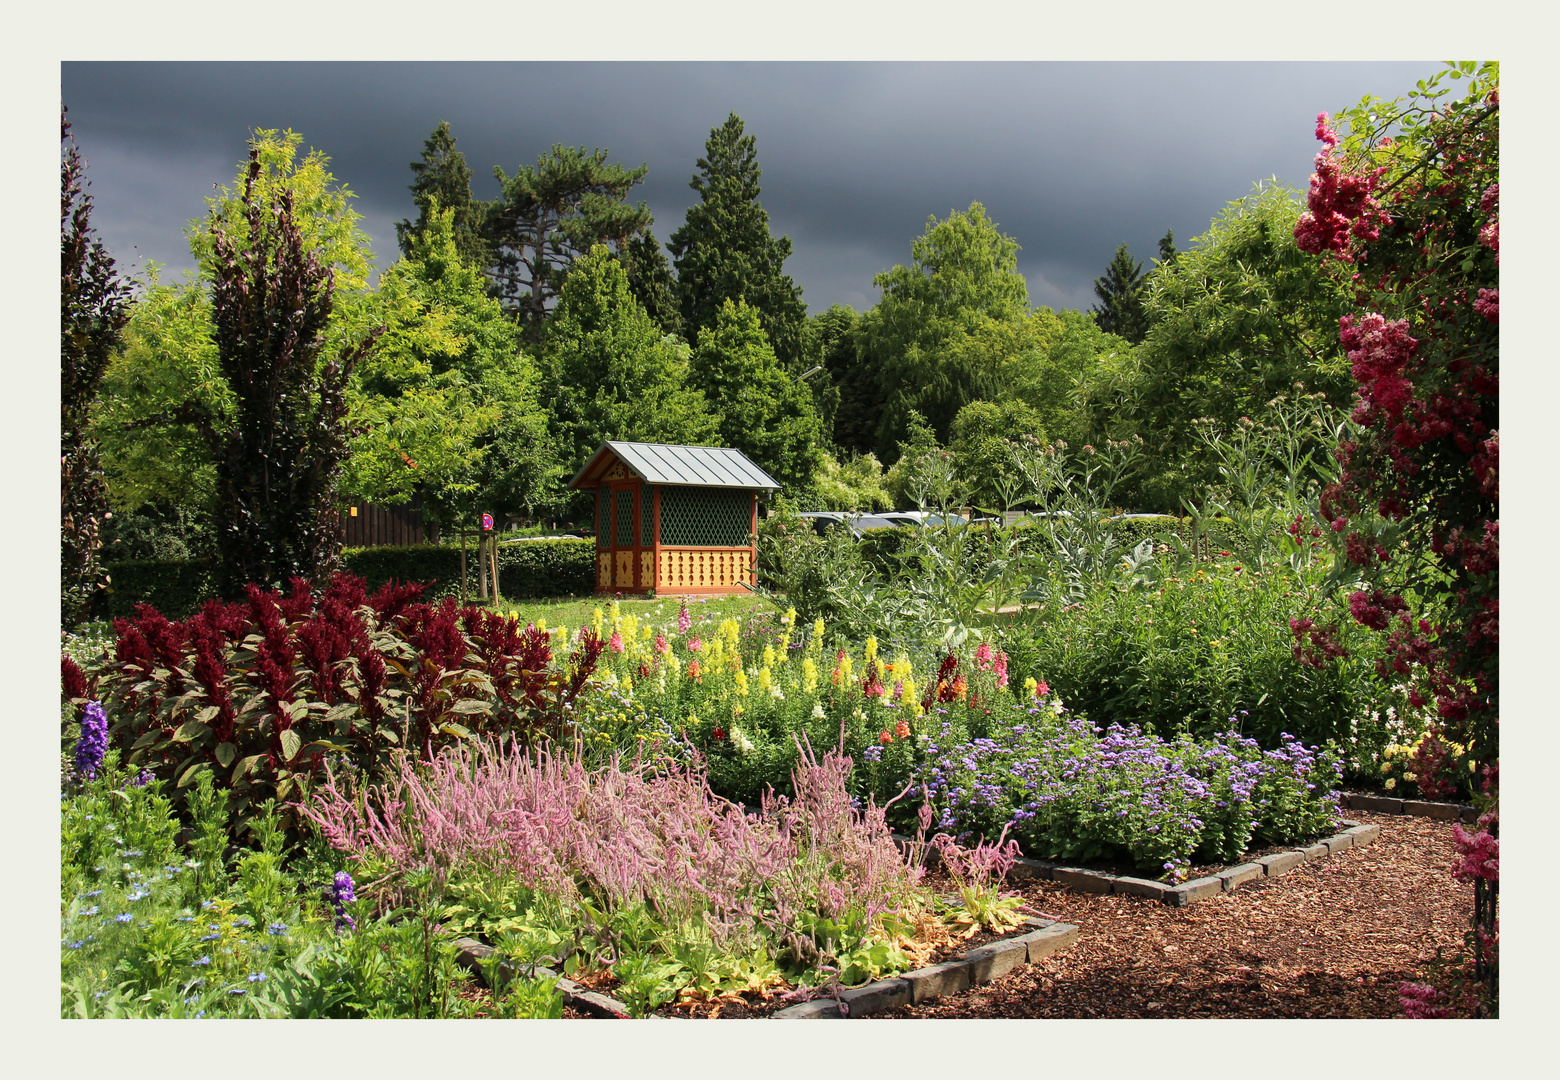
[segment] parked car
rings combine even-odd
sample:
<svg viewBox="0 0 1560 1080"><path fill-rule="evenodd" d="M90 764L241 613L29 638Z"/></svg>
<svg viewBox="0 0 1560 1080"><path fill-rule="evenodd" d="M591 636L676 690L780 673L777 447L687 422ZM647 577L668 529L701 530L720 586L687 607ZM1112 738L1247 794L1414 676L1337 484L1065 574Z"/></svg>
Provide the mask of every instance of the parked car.
<svg viewBox="0 0 1560 1080"><path fill-rule="evenodd" d="M810 522L819 536L824 536L830 528L841 527L848 529L854 537L859 538L867 529L894 528L896 523L880 516L828 511L806 511L799 514L800 518Z"/></svg>

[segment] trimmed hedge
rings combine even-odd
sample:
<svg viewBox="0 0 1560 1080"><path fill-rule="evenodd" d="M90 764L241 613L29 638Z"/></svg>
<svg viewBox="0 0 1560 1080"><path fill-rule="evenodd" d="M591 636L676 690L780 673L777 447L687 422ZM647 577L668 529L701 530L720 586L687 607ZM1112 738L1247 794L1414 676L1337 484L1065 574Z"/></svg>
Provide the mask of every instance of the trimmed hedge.
<svg viewBox="0 0 1560 1080"><path fill-rule="evenodd" d="M215 559L171 560L136 559L104 563L110 579L108 589L94 600L92 614L96 617L130 617L137 603L150 603L169 618L180 619L192 614L204 600L216 594L216 577L218 565Z"/></svg>
<svg viewBox="0 0 1560 1080"><path fill-rule="evenodd" d="M206 599L216 596L216 564L214 560L127 560L107 564L112 589L99 602L95 613L100 617L130 617L137 603L149 603L167 617L177 619L192 615ZM595 545L592 539L562 539L500 543L498 555L500 593L507 601L590 594L595 585ZM424 600L460 595L460 548L451 546L422 545L406 547L347 548L342 552L342 568L365 579L371 593L390 580L427 582L430 586ZM474 547L467 550L467 588L474 591L479 579Z"/></svg>

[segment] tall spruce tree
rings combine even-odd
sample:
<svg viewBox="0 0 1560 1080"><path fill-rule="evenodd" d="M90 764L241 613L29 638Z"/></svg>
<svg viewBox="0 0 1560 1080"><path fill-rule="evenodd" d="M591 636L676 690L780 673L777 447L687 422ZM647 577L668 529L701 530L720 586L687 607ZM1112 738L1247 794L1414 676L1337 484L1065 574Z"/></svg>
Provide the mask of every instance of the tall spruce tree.
<svg viewBox="0 0 1560 1080"><path fill-rule="evenodd" d="M788 237L772 238L768 217L758 200L760 171L753 136L744 134L743 121L733 112L723 124L712 131L689 186L699 193L702 201L688 210L684 225L671 234L668 244L676 271L683 330L689 341L714 324L725 301L743 302L756 309L766 336L783 363L794 370L801 358L806 310L799 288L782 268L792 249Z"/></svg>
<svg viewBox="0 0 1560 1080"><path fill-rule="evenodd" d="M1158 267L1166 267L1171 265L1176 261L1178 254L1174 242L1173 230L1167 230L1167 233L1158 241Z"/></svg>
<svg viewBox="0 0 1560 1080"><path fill-rule="evenodd" d="M447 122L442 121L426 140L421 161L409 163L416 178L410 186L419 215L415 222L404 219L396 224L397 240L403 256L411 257L415 238L427 232L433 205L453 213L455 247L460 259L483 270L489 265L490 251L483 234L487 204L473 199L470 184L472 174L462 153L455 149L456 141Z"/></svg>
<svg viewBox="0 0 1560 1080"><path fill-rule="evenodd" d="M630 239L620 256L627 274L630 291L665 334L681 335L681 323L675 279L665 255L653 232L647 228L643 233Z"/></svg>
<svg viewBox="0 0 1560 1080"><path fill-rule="evenodd" d="M1141 264L1133 259L1125 243L1118 247L1104 275L1094 280L1094 290L1100 301L1099 305L1091 308L1101 329L1124 338L1134 344L1140 343L1147 334L1147 320L1143 306L1142 289L1145 273Z"/></svg>
<svg viewBox="0 0 1560 1080"><path fill-rule="evenodd" d="M540 343L548 314L574 264L598 244L621 254L630 240L648 228L654 220L645 202L630 205L624 200L632 187L641 182L649 167L645 165L632 169L605 161L609 152L556 145L532 167L522 166L510 177L498 166L494 171L503 188L501 200L489 210L487 238L496 255L489 276L497 296L519 321L527 342Z"/></svg>
<svg viewBox="0 0 1560 1080"><path fill-rule="evenodd" d="M129 316L129 289L114 273L114 262L93 234L90 222L91 203L83 178L84 165L62 109L61 140L66 144L61 173L61 606L63 624L72 625L83 615L87 603L106 580L99 561L101 525L108 515L107 492L97 443L88 432L89 414L122 329Z"/></svg>

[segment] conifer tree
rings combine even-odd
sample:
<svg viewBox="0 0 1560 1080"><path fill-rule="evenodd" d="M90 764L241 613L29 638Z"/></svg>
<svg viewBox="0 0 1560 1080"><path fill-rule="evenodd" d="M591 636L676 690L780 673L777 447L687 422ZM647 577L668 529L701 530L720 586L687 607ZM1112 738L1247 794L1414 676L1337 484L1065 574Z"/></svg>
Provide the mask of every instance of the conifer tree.
<svg viewBox="0 0 1560 1080"><path fill-rule="evenodd" d="M575 263L597 245L604 245L621 254L630 240L648 228L654 219L644 201L632 206L624 200L632 187L641 182L649 168L645 165L632 169L605 161L608 152L556 145L532 167L520 166L512 177L496 166L494 171L504 190L501 199L487 212L488 239L496 254L489 275L497 296L518 319L528 341L539 342L551 307Z"/></svg>
<svg viewBox="0 0 1560 1080"><path fill-rule="evenodd" d="M1142 287L1145 275L1142 265L1133 259L1125 243L1118 247L1104 275L1094 280L1094 290L1100 301L1098 306L1091 308L1101 329L1124 338L1134 344L1140 343L1146 335L1147 324L1142 301Z"/></svg>
<svg viewBox="0 0 1560 1080"><path fill-rule="evenodd" d="M628 278L629 289L664 334L681 335L681 322L675 280L664 252L652 231L647 228L644 233L629 240L621 256Z"/></svg>
<svg viewBox="0 0 1560 1080"><path fill-rule="evenodd" d="M760 171L753 136L744 134L743 121L733 112L721 127L713 129L689 186L699 193L702 201L688 210L684 224L671 235L667 247L673 256L684 334L694 342L699 332L713 326L726 300L744 302L756 310L768 340L783 363L794 369L801 359L806 308L801 299L801 290L782 269L792 250L788 237L772 238L767 215L758 200Z"/></svg>
<svg viewBox="0 0 1560 1080"><path fill-rule="evenodd" d="M462 260L484 270L489 265L490 251L483 234L487 204L473 199L470 184L472 174L462 153L455 149L456 141L447 122L442 121L425 142L421 161L409 163L417 179L409 186L420 214L415 223L406 219L396 223L397 239L403 255L410 258L414 247L414 238L426 232L429 224L432 204L453 213L455 247Z"/></svg>

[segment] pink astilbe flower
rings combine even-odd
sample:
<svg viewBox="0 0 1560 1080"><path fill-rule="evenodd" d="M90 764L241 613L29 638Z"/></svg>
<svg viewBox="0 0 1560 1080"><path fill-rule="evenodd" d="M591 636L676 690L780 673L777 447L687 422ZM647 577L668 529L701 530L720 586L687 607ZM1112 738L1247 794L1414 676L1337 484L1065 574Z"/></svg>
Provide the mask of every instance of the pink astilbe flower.
<svg viewBox="0 0 1560 1080"><path fill-rule="evenodd" d="M578 760L482 740L474 746L451 747L419 767L407 760L389 782L353 791L330 773L301 809L335 849L358 855L370 853L397 873L425 867L450 872L473 865L513 875L520 885L564 899L585 896L612 906L648 902L665 918L699 920L721 946L743 950L757 945L757 927L766 927L804 956L817 956L821 945L797 929L805 912L833 915L860 909L874 917L901 904L919 877L895 847L881 808L853 809L844 783L852 761L833 753L816 762L808 752L793 776L794 800L766 794L760 814L750 814L712 794L703 771L672 769L652 774L613 764L588 772Z"/></svg>

